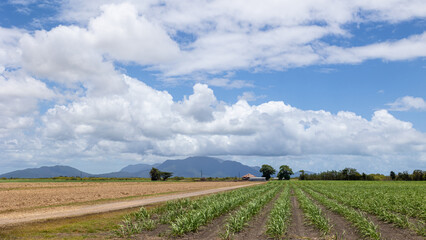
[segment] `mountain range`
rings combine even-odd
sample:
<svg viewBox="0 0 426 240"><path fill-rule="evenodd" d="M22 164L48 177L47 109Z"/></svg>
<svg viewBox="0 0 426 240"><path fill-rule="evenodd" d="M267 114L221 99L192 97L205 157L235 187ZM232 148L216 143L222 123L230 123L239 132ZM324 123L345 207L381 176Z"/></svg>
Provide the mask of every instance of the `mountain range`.
<svg viewBox="0 0 426 240"><path fill-rule="evenodd" d="M100 174L92 174L84 172L72 167L59 165L55 166L35 168L30 168L11 172L0 175L0 178L48 178L61 176L68 177L96 177L119 178L130 178L135 177L150 178L149 173L153 166L161 171L172 172L173 176L190 177L240 177L248 173L249 173L255 176L260 176L260 167L256 166L253 167L245 165L239 162L210 157L198 157L190 157L185 159L175 160L167 160L162 163L151 164L141 164L129 165L121 169L120 171ZM294 177L298 177L299 172L295 172ZM308 174L312 172L305 172Z"/></svg>
<svg viewBox="0 0 426 240"><path fill-rule="evenodd" d="M223 160L218 158L206 157L189 157L189 158L178 160L167 160L163 163L150 165L151 164L141 164L129 165L116 172L100 174L92 174L84 172L72 167L59 165L55 166L35 168L30 168L11 172L0 175L0 178L48 178L61 176L68 177L101 177L118 178L139 177L148 178L152 167L158 168L161 171L172 172L173 176L192 177L236 177L244 175L248 173L252 174L256 176L260 176L259 167L251 167L235 161Z"/></svg>

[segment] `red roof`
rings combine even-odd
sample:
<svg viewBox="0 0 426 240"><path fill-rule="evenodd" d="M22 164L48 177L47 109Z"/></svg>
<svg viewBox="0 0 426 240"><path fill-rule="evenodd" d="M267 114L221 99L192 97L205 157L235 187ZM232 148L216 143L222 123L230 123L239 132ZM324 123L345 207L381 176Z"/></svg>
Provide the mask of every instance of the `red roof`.
<svg viewBox="0 0 426 240"><path fill-rule="evenodd" d="M247 174L241 177L244 179L247 178L247 179L250 178L255 177L255 176L249 173L250 174Z"/></svg>

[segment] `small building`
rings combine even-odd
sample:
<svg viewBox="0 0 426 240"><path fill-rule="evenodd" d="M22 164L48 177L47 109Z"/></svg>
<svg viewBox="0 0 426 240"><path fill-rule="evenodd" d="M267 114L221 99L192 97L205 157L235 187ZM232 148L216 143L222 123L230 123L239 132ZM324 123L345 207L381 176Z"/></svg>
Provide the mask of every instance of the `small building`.
<svg viewBox="0 0 426 240"><path fill-rule="evenodd" d="M252 181L266 181L266 178L264 177L251 177L247 180Z"/></svg>
<svg viewBox="0 0 426 240"><path fill-rule="evenodd" d="M255 176L249 173L247 174L243 176L242 175L242 180L249 180L251 178L255 177Z"/></svg>

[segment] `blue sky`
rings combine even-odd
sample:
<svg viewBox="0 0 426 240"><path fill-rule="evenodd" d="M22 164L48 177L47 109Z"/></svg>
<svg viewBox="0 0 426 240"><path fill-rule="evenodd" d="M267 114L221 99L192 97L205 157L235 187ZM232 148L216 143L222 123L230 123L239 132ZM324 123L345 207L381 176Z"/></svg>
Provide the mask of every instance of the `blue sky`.
<svg viewBox="0 0 426 240"><path fill-rule="evenodd" d="M424 1L372 1L334 2L330 0L314 1L267 1L262 5L249 1L182 1L176 2L140 1L54 1L12 0L0 3L0 156L0 173L24 168L58 164L69 165L93 173L114 171L128 164L150 163L196 155L207 155L237 160L250 165L269 163L275 166L287 164L298 170L320 171L353 167L368 173L426 169L426 5Z"/></svg>

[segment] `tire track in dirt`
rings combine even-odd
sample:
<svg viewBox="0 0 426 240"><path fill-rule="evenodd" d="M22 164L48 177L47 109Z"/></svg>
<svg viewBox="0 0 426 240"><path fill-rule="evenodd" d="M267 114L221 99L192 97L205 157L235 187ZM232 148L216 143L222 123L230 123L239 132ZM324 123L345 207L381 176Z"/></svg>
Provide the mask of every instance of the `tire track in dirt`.
<svg viewBox="0 0 426 240"><path fill-rule="evenodd" d="M178 199L210 194L251 186L258 184L264 184L262 183L252 184L242 185L220 188L206 190L193 192L169 195L163 196L144 199L125 201L101 204L87 206L83 206L76 208L59 211L49 212L37 212L24 214L13 217L0 218L0 228L3 227L22 224L31 222L42 221L52 219L75 217L106 212L121 210L129 208L133 208Z"/></svg>
<svg viewBox="0 0 426 240"><path fill-rule="evenodd" d="M296 197L294 196L294 192L292 188L291 193L292 195L290 201L291 199L292 209L292 217L291 222L286 235L286 239L320 239L320 232L311 226L310 226L305 223L305 219L303 213L303 211L299 208L299 204Z"/></svg>

